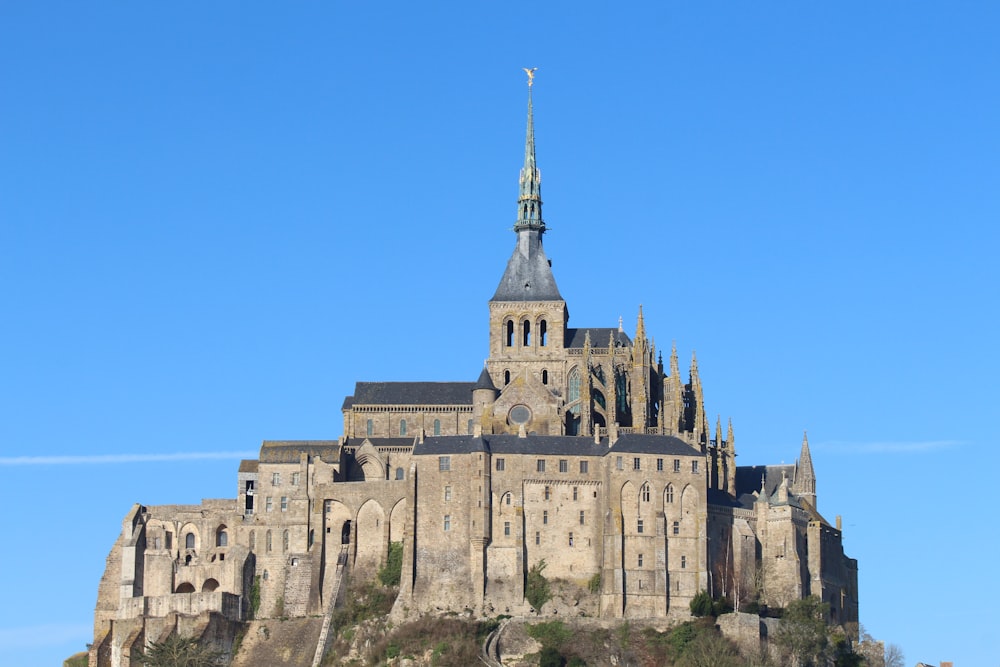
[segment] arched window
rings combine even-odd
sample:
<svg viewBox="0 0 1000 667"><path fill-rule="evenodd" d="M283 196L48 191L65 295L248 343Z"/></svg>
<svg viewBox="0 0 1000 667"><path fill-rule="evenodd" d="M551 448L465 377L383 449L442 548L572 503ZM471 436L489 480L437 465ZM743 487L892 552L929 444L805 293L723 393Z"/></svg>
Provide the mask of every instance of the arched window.
<svg viewBox="0 0 1000 667"><path fill-rule="evenodd" d="M193 585L189 582L184 582L179 585L176 590L176 593L181 594L195 593L195 589Z"/></svg>
<svg viewBox="0 0 1000 667"><path fill-rule="evenodd" d="M467 425L467 433L471 435L474 431L474 423L473 419L469 419Z"/></svg>
<svg viewBox="0 0 1000 667"><path fill-rule="evenodd" d="M228 546L228 536L226 530L226 526L223 525L218 528L216 532L216 547L224 547Z"/></svg>
<svg viewBox="0 0 1000 667"><path fill-rule="evenodd" d="M401 419L399 425L399 436L407 436L407 423L405 419Z"/></svg>
<svg viewBox="0 0 1000 667"><path fill-rule="evenodd" d="M212 578L208 578L203 584L202 589L203 592L212 592L218 589L219 583L216 579Z"/></svg>
<svg viewBox="0 0 1000 667"><path fill-rule="evenodd" d="M650 488L648 484L644 484L641 488L640 492L641 496L641 500L644 502L650 502Z"/></svg>
<svg viewBox="0 0 1000 667"><path fill-rule="evenodd" d="M541 380L544 385L547 385L549 380L548 374L548 370L542 370L541 376Z"/></svg>
<svg viewBox="0 0 1000 667"><path fill-rule="evenodd" d="M403 468L399 467L397 467L395 471L395 479L398 480L403 480L404 478L404 472Z"/></svg>
<svg viewBox="0 0 1000 667"><path fill-rule="evenodd" d="M514 325L512 320L508 320L505 325L506 331L506 347L512 347L514 338Z"/></svg>
<svg viewBox="0 0 1000 667"><path fill-rule="evenodd" d="M289 545L289 532L287 529L283 531L282 540L282 552L284 553L288 551Z"/></svg>
<svg viewBox="0 0 1000 667"><path fill-rule="evenodd" d="M440 419L435 419L433 423L433 427L434 433L436 436L441 434L441 424Z"/></svg>
<svg viewBox="0 0 1000 667"><path fill-rule="evenodd" d="M668 485L666 489L665 496L665 501L668 503L674 503L674 489L672 485Z"/></svg>
<svg viewBox="0 0 1000 667"><path fill-rule="evenodd" d="M196 541L194 533L188 532L185 537L185 549L195 549L195 541Z"/></svg>
<svg viewBox="0 0 1000 667"><path fill-rule="evenodd" d="M580 371L578 367L571 369L568 380L568 389L567 402L571 403L580 399L581 377Z"/></svg>
<svg viewBox="0 0 1000 667"><path fill-rule="evenodd" d="M369 419L368 419L366 423L366 432L367 436L372 436L373 434L374 427L373 426L373 420Z"/></svg>
<svg viewBox="0 0 1000 667"><path fill-rule="evenodd" d="M547 345L547 323L544 319L540 321L538 329L539 345L543 347Z"/></svg>
<svg viewBox="0 0 1000 667"><path fill-rule="evenodd" d="M269 554L272 550L272 534L270 530L266 531L265 544L265 551Z"/></svg>
<svg viewBox="0 0 1000 667"><path fill-rule="evenodd" d="M510 371L505 369L504 374L504 384L506 385L510 383Z"/></svg>
<svg viewBox="0 0 1000 667"><path fill-rule="evenodd" d="M525 320L522 325L523 330L522 343L523 347L530 347L531 343L531 325L529 321Z"/></svg>
<svg viewBox="0 0 1000 667"><path fill-rule="evenodd" d="M250 551L255 551L256 546L255 535L255 531L250 531L249 536L249 547Z"/></svg>

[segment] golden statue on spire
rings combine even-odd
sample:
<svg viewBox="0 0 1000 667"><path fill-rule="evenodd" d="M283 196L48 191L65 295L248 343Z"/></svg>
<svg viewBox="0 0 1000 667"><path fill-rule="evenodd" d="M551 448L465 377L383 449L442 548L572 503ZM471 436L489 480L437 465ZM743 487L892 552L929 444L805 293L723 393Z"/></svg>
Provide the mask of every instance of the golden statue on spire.
<svg viewBox="0 0 1000 667"><path fill-rule="evenodd" d="M538 68L536 67L534 68L522 68L525 73L527 74L528 78L528 83L529 89L533 84L533 80L536 72Z"/></svg>

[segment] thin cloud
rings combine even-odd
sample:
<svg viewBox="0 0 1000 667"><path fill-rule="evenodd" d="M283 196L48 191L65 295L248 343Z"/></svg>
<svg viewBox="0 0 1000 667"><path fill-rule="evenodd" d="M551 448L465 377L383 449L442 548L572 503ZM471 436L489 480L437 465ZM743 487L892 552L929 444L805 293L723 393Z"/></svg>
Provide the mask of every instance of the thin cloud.
<svg viewBox="0 0 1000 667"><path fill-rule="evenodd" d="M937 451L961 446L963 442L956 440L927 440L925 441L888 441L856 442L834 441L819 443L815 445L824 450L839 453L867 453L876 454L913 453Z"/></svg>
<svg viewBox="0 0 1000 667"><path fill-rule="evenodd" d="M205 460L254 458L258 452L250 451L237 451L235 452L201 452L144 454L136 453L98 455L70 455L36 456L0 457L0 466L47 465L92 465Z"/></svg>
<svg viewBox="0 0 1000 667"><path fill-rule="evenodd" d="M16 628L0 628L0 650L5 650L21 648L31 648L67 644L71 642L78 642L80 651L85 650L85 643L91 639L93 630L92 626L85 624L47 624Z"/></svg>

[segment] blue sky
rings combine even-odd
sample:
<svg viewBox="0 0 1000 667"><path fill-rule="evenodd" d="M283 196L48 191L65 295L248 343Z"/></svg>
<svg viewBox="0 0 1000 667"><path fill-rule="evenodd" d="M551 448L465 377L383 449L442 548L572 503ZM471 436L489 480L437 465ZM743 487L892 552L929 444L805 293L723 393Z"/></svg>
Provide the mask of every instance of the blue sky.
<svg viewBox="0 0 1000 667"><path fill-rule="evenodd" d="M696 348L710 414L733 418L741 464L791 462L807 428L819 479L819 509L830 519L843 514L847 552L860 560L861 619L873 635L903 646L908 663L1000 664L992 612L1000 587L993 563L1000 541L988 521L996 466L998 223L1000 219L1000 6L989 2L539 3L201 3L0 3L0 468L5 519L0 588L11 603L0 606L0 662L30 667L55 664L86 644L105 557L131 504L185 503L236 495L236 465L269 438L336 438L341 432L340 404L357 380L475 380L487 351L487 306L510 252L525 120L524 66L538 67L534 106L549 255L574 326L634 326L639 303L659 349L675 341L684 362Z"/></svg>

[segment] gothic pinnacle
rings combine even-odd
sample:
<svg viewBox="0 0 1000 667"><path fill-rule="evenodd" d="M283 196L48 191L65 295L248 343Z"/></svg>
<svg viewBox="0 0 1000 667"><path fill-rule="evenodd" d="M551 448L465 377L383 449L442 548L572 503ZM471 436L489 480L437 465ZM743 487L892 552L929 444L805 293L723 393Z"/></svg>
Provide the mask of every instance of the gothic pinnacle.
<svg viewBox="0 0 1000 667"><path fill-rule="evenodd" d="M540 190L541 176L536 164L533 119L532 89L536 68L522 68L528 74L528 111L524 163L520 173L519 184L518 219L515 225L515 231L528 230L534 230L543 233L546 229L542 217L542 204Z"/></svg>

